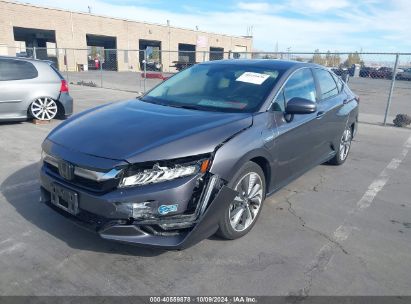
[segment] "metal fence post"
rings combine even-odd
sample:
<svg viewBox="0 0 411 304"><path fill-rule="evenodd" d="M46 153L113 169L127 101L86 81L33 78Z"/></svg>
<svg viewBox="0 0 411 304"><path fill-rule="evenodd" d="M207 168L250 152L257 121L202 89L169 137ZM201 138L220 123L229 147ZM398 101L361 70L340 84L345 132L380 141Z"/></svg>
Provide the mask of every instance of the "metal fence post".
<svg viewBox="0 0 411 304"><path fill-rule="evenodd" d="M145 94L146 91L146 87L147 71L147 52L146 50L142 51L144 52L144 59L143 63L144 69L144 75L143 88Z"/></svg>
<svg viewBox="0 0 411 304"><path fill-rule="evenodd" d="M33 58L36 59L37 59L36 48L34 45L33 50Z"/></svg>
<svg viewBox="0 0 411 304"><path fill-rule="evenodd" d="M67 54L67 50L65 47L64 52L64 57L63 59L65 67L66 73L66 79L68 83L69 81L68 67Z"/></svg>
<svg viewBox="0 0 411 304"><path fill-rule="evenodd" d="M391 84L388 99L385 114L384 118L384 122L383 123L385 127L387 120L392 100L392 96L394 88L397 71L398 64L399 60L399 55L397 52L396 57L394 67Z"/></svg>
<svg viewBox="0 0 411 304"><path fill-rule="evenodd" d="M102 65L103 67L103 62L104 61L100 60L100 67L99 65L100 69L100 87L103 88L103 70Z"/></svg>
<svg viewBox="0 0 411 304"><path fill-rule="evenodd" d="M206 60L206 53L204 50L203 55L203 62L207 61ZM211 55L211 54L210 53L210 55ZM209 60L210 60L210 59L209 58Z"/></svg>

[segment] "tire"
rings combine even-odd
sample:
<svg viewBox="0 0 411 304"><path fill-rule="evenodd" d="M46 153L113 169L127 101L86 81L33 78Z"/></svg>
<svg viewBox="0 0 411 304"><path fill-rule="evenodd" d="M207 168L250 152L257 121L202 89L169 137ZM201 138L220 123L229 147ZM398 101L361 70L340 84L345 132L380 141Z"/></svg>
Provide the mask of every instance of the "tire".
<svg viewBox="0 0 411 304"><path fill-rule="evenodd" d="M231 240L239 238L248 233L254 226L261 212L262 207L266 192L266 185L264 173L260 166L253 162L246 162L236 174L228 186L236 190L240 190L240 195L235 198L234 200L221 216L219 222L219 229L216 234L222 238ZM250 178L251 178L252 187L246 187L247 181L250 185ZM247 191L249 195L245 195Z"/></svg>
<svg viewBox="0 0 411 304"><path fill-rule="evenodd" d="M58 114L58 109L59 111L58 105L56 101L49 97L40 97L36 99L30 104L29 111L30 115L34 118L40 120L51 120L55 118Z"/></svg>
<svg viewBox="0 0 411 304"><path fill-rule="evenodd" d="M350 126L347 126L342 135L341 138L340 142L339 147L336 154L329 162L329 164L336 165L342 165L346 160L348 156L350 150L352 139L352 130Z"/></svg>

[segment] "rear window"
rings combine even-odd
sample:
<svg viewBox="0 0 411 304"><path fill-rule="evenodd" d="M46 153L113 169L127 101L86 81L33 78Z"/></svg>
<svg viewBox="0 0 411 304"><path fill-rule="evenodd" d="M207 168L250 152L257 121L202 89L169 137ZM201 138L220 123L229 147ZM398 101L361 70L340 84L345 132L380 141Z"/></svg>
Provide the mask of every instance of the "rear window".
<svg viewBox="0 0 411 304"><path fill-rule="evenodd" d="M53 62L51 65L50 63L50 66L59 77L61 80L64 80L64 77L63 76L54 64Z"/></svg>
<svg viewBox="0 0 411 304"><path fill-rule="evenodd" d="M335 74L331 73L332 77L333 77L335 82L336 82L337 86L339 92L341 92L343 87L343 83L341 79L337 76Z"/></svg>
<svg viewBox="0 0 411 304"><path fill-rule="evenodd" d="M320 100L322 100L338 95L339 91L335 82L333 78L329 72L325 70L316 68L315 70L314 68L314 73L316 76L319 83L320 88L321 92L321 96Z"/></svg>
<svg viewBox="0 0 411 304"><path fill-rule="evenodd" d="M16 80L31 79L38 77L38 72L32 63L26 61L10 59L0 59L0 81Z"/></svg>

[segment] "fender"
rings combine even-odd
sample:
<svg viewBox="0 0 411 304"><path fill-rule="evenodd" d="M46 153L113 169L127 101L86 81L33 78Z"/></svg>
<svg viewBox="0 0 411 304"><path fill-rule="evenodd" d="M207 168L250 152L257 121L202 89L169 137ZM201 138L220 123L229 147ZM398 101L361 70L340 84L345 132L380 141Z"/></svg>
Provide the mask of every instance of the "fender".
<svg viewBox="0 0 411 304"><path fill-rule="evenodd" d="M239 133L221 146L215 151L214 159L210 169L211 173L219 175L223 180L230 181L234 176L240 167L246 162L257 157L262 157L269 163L269 167L272 168L273 159L269 152L265 147L265 143L262 136L262 131L265 130L265 126L267 123L269 115L265 112L253 117L253 123L251 127Z"/></svg>

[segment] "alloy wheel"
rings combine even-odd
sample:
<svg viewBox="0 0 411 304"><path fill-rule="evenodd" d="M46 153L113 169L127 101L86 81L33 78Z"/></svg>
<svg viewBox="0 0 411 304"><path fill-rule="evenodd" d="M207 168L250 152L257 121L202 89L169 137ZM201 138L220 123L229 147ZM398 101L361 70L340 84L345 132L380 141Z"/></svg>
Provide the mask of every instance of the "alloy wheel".
<svg viewBox="0 0 411 304"><path fill-rule="evenodd" d="M261 207L263 199L263 189L261 177L256 172L250 172L241 178L234 189L239 193L231 204L229 211L229 217L231 226L235 231L240 232L248 228L255 220Z"/></svg>
<svg viewBox="0 0 411 304"><path fill-rule="evenodd" d="M39 120L50 120L54 118L57 114L58 108L56 103L53 99L46 97L42 97L44 98L39 98L34 101L33 102L30 107L30 111L34 118L38 119Z"/></svg>
<svg viewBox="0 0 411 304"><path fill-rule="evenodd" d="M340 158L342 161L345 160L348 155L350 149L352 136L351 134L351 130L350 129L346 129L343 134L341 140L340 144L340 148L339 152L340 154Z"/></svg>

